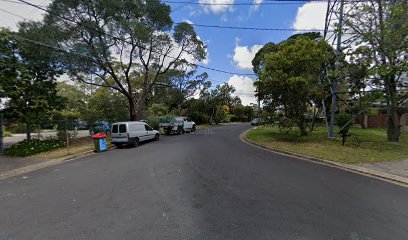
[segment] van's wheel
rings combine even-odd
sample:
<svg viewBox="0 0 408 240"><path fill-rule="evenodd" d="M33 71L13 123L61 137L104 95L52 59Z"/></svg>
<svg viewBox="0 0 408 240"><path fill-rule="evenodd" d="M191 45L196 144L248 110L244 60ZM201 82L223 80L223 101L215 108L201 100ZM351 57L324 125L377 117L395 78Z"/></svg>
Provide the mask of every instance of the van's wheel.
<svg viewBox="0 0 408 240"><path fill-rule="evenodd" d="M155 141L159 141L160 136L161 135L157 134L155 136Z"/></svg>
<svg viewBox="0 0 408 240"><path fill-rule="evenodd" d="M182 130L180 126L177 130L177 135L181 135L182 134Z"/></svg>
<svg viewBox="0 0 408 240"><path fill-rule="evenodd" d="M171 135L171 130L166 130L165 133L167 135Z"/></svg>
<svg viewBox="0 0 408 240"><path fill-rule="evenodd" d="M191 132L195 132L196 130L196 128L194 124L191 130Z"/></svg>
<svg viewBox="0 0 408 240"><path fill-rule="evenodd" d="M140 142L139 143L139 139L137 138L133 138L131 141L131 145L134 147L138 147Z"/></svg>

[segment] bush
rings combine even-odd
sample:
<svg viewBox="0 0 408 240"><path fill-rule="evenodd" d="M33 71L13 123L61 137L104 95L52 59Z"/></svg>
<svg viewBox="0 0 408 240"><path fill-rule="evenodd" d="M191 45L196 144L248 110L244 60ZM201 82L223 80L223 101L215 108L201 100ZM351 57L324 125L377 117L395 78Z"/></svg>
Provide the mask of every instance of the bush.
<svg viewBox="0 0 408 240"><path fill-rule="evenodd" d="M14 144L9 148L5 149L4 153L7 156L23 157L32 155L37 154L43 152L49 151L60 148L65 146L64 142L57 139L49 139L43 140L33 139L31 140L24 140L15 144Z"/></svg>
<svg viewBox="0 0 408 240"><path fill-rule="evenodd" d="M3 137L10 137L13 135L11 133L7 131L3 131Z"/></svg>
<svg viewBox="0 0 408 240"><path fill-rule="evenodd" d="M188 118L195 122L197 124L203 124L207 122L206 120L206 116L202 113L197 111L191 111L193 112L188 112L187 117L188 115Z"/></svg>
<svg viewBox="0 0 408 240"><path fill-rule="evenodd" d="M152 115L152 116L147 117L147 119L146 119L149 126L152 127L152 128L157 130L159 128L160 118L161 117L157 116Z"/></svg>
<svg viewBox="0 0 408 240"><path fill-rule="evenodd" d="M352 115L350 114L345 113L341 113L341 114L336 115L335 120L335 124L340 128L342 128L344 125L343 131L348 132L349 129L353 124L354 123L349 121L352 119ZM347 123L347 127L346 125Z"/></svg>

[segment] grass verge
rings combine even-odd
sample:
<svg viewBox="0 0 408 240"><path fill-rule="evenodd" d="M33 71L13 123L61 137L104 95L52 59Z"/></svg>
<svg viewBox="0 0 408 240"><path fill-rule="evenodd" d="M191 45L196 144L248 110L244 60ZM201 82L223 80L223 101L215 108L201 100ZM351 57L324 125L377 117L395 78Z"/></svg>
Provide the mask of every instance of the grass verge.
<svg viewBox="0 0 408 240"><path fill-rule="evenodd" d="M49 160L52 159L56 159L85 152L89 151L94 150L94 146L93 141L91 138L87 137L85 138L79 138L74 140L70 143L69 148L63 148L51 151L38 154L33 157L40 159L45 159Z"/></svg>
<svg viewBox="0 0 408 240"><path fill-rule="evenodd" d="M399 143L391 143L386 141L386 129L370 129L350 128L351 137L347 138L346 144L342 147L340 135L334 140L327 139L327 132L325 128L320 128L306 136L301 136L298 130L292 130L287 132L281 131L276 127L268 127L259 126L247 132L246 137L250 141L267 147L300 154L313 157L339 162L351 164L360 163L371 163L375 162L408 159L408 133L403 131Z"/></svg>

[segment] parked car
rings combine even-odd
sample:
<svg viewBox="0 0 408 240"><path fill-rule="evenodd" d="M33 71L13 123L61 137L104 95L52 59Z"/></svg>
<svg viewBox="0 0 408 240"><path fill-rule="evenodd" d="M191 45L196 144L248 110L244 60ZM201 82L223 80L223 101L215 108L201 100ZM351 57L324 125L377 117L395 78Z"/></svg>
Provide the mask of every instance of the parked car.
<svg viewBox="0 0 408 240"><path fill-rule="evenodd" d="M179 135L184 133L187 132L195 132L196 128L196 124L192 121L185 117L175 117L170 120L171 121L165 122L161 122L159 123L159 127L163 129L166 134L166 135L170 135L171 133L175 133Z"/></svg>
<svg viewBox="0 0 408 240"><path fill-rule="evenodd" d="M252 118L251 125L254 126L258 126L260 123L260 118L254 118L253 120Z"/></svg>
<svg viewBox="0 0 408 240"><path fill-rule="evenodd" d="M127 145L138 146L140 142L153 139L158 141L160 137L159 131L152 129L147 123L138 121L132 121L130 122L120 122L112 124L111 134L112 138L111 143L115 145L115 146L119 148L123 146L123 145Z"/></svg>
<svg viewBox="0 0 408 240"><path fill-rule="evenodd" d="M91 135L98 133L103 132L108 135L109 134L111 133L111 125L110 123L105 121L103 121L95 123L90 126L89 131Z"/></svg>

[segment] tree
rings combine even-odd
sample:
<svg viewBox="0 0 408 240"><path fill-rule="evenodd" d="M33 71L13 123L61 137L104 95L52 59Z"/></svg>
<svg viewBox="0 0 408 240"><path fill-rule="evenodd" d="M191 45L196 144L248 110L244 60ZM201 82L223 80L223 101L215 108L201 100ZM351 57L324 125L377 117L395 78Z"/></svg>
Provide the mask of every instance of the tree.
<svg viewBox="0 0 408 240"><path fill-rule="evenodd" d="M207 81L208 75L206 72L198 74L196 69L185 68L180 70L172 69L170 70L159 78L160 83L153 90L154 94L152 94L152 102L156 102L165 104L171 108L169 109L177 109L179 115L181 112L182 104L188 99L198 95L202 91L209 88L211 86L211 82Z"/></svg>
<svg viewBox="0 0 408 240"><path fill-rule="evenodd" d="M48 118L53 110L62 108L63 99L57 95L56 84L56 79L62 72L59 62L48 48L41 46L34 46L30 43L22 40L29 37L34 41L50 42L46 32L42 31L42 24L37 22L25 22L20 24L18 33L14 33L4 29L0 30L0 63L0 77L1 79L0 86L4 93L4 97L9 99L5 110L5 114L7 118L25 123L27 127L27 139L31 140L31 133L32 125Z"/></svg>
<svg viewBox="0 0 408 240"><path fill-rule="evenodd" d="M365 61L368 68L368 75L373 85L383 89L386 97L388 122L387 138L389 141L398 142L400 135L399 100L398 89L402 87L401 76L408 71L408 66L407 62L408 58L408 1L404 0L400 1L372 0L360 2L350 11L345 16L345 25L350 36L357 39L354 47L355 51L351 54L353 58L359 61Z"/></svg>
<svg viewBox="0 0 408 240"><path fill-rule="evenodd" d="M256 66L258 76L260 80L255 83L258 89L262 89L261 99L268 105L272 104L275 109L281 109L284 113L286 117L292 119L296 124L300 130L302 135L307 135L306 116L308 106L320 102L325 96L325 84L320 81L320 76L324 66L330 61L334 54L333 50L327 43L322 40L316 40L308 35L304 36L298 35L274 46L272 50L263 55L262 62L262 67Z"/></svg>
<svg viewBox="0 0 408 240"><path fill-rule="evenodd" d="M80 81L94 85L112 88L125 96L128 102L130 119L136 120L144 116L153 87L160 83L159 78L170 70L189 64L186 59L196 62L205 59L205 47L190 24L186 23L181 23L174 26L170 14L171 8L158 0L128 0L124 1L106 0L55 0L50 4L45 20L47 27L56 33L55 37L63 47L76 54L65 54L65 64L71 76Z"/></svg>

